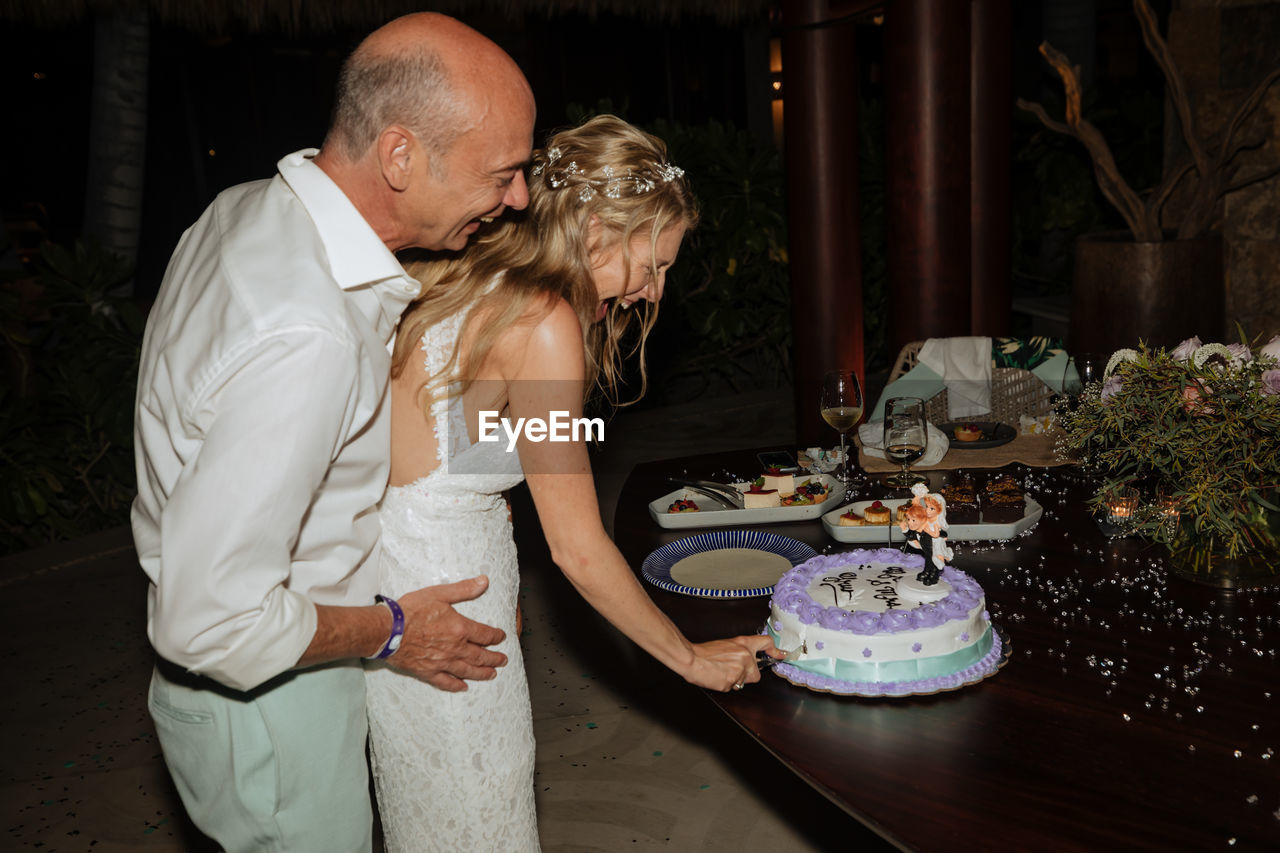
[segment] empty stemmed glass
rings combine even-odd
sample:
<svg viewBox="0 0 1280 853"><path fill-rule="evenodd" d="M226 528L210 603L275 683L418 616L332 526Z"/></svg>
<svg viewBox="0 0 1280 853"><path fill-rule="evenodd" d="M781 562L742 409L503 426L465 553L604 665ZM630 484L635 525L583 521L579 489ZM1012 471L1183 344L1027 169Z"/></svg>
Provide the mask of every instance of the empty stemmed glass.
<svg viewBox="0 0 1280 853"><path fill-rule="evenodd" d="M1063 392L1070 399L1078 399L1087 384L1100 380L1104 365L1101 357L1091 353L1078 353L1069 355L1068 362L1063 381Z"/></svg>
<svg viewBox="0 0 1280 853"><path fill-rule="evenodd" d="M923 399L914 397L898 397L886 401L883 425L883 447L886 458L901 465L902 471L886 478L885 484L898 488L908 488L918 482L925 482L926 477L909 472L910 465L923 456L928 444L928 431Z"/></svg>
<svg viewBox="0 0 1280 853"><path fill-rule="evenodd" d="M849 370L837 370L825 373L822 384L820 405L822 418L840 434L842 464L838 477L844 486L847 494L851 491L852 480L844 436L861 420L864 409L863 393L856 373Z"/></svg>

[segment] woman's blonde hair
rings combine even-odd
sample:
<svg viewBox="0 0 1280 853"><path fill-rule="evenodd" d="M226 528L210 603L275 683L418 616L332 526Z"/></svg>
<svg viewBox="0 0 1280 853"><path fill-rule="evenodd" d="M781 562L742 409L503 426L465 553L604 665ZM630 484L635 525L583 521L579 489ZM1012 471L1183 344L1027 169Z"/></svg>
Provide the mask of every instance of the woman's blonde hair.
<svg viewBox="0 0 1280 853"><path fill-rule="evenodd" d="M656 319L657 303L644 302L645 309L622 310L615 300L601 323L595 321L599 299L592 275L592 255L620 247L628 277L631 269L630 246L634 236L647 234L653 246L665 229L682 224L693 229L698 219L697 205L681 170L668 164L664 142L614 116L602 115L551 136L545 148L534 151L529 179L529 206L523 214L512 212L476 237L470 247L460 253L406 264L406 270L422 283L422 294L409 306L401 321L393 357L392 376L399 376L427 330L446 318L465 311L463 326L472 342L465 355L455 345L444 372L428 380L425 406L453 380L468 386L500 336L541 300L547 313L562 297L576 312L583 331L588 396L596 388L614 406L632 403L645 393L644 342ZM635 398L621 403L619 393L623 359L640 351L641 388ZM631 323L639 322L638 340L629 348L622 343ZM596 245L588 245L588 227L595 217L601 235Z"/></svg>

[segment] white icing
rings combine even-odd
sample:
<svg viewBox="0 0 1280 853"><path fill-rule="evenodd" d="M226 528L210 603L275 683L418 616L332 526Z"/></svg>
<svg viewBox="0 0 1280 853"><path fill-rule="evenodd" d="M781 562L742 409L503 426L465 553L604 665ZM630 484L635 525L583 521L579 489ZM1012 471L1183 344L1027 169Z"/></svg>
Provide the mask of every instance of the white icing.
<svg viewBox="0 0 1280 853"><path fill-rule="evenodd" d="M960 618L949 619L935 626L894 632L882 630L866 634L824 627L816 621L808 622L772 601L769 627L778 647L785 650L802 649L799 661L834 658L858 662L884 662L928 658L952 653L977 643L988 629L984 596L979 596L977 603ZM805 591L818 604L825 607L836 606L851 612L887 613L891 611L908 611L945 598L953 589L945 579L930 588L916 582L917 566L904 570L890 562L869 559L873 552L853 551L837 555L840 565L829 566L809 582ZM956 572L957 577L973 581L962 573ZM805 564L792 571L803 571Z"/></svg>
<svg viewBox="0 0 1280 853"><path fill-rule="evenodd" d="M941 580L931 587L919 583L915 577L916 571L881 564L868 567L850 565L842 571L823 573L810 582L806 591L813 600L825 606L834 606L851 612L860 611L883 612L893 609L911 609L924 603L940 600L951 592L950 583Z"/></svg>

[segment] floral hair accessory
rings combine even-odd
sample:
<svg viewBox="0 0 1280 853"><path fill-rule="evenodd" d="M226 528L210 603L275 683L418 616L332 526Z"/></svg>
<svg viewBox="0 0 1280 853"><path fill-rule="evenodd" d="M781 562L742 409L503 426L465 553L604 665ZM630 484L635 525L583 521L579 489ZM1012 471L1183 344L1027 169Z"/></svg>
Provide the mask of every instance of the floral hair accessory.
<svg viewBox="0 0 1280 853"><path fill-rule="evenodd" d="M564 166L557 165L563 156L562 150L556 146L548 149L533 167L530 173L535 176L546 174L547 185L553 189L560 189L572 185L576 187L578 200L583 203L589 202L599 194L611 199L621 198L625 194L639 195L650 192L657 188L659 182L668 183L684 176L684 170L669 163L656 163L651 166L636 170L628 168L625 174L620 174L610 165L603 166L598 177L591 177L573 161Z"/></svg>

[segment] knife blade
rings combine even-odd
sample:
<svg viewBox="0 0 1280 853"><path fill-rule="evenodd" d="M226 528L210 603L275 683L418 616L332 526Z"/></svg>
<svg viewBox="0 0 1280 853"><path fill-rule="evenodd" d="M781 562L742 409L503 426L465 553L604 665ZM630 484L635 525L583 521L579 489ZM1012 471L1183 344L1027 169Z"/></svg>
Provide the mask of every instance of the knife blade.
<svg viewBox="0 0 1280 853"><path fill-rule="evenodd" d="M773 667L780 663L790 663L798 659L802 651L800 647L787 652L784 658L779 659L767 656L762 654L758 662L759 668L762 671Z"/></svg>

